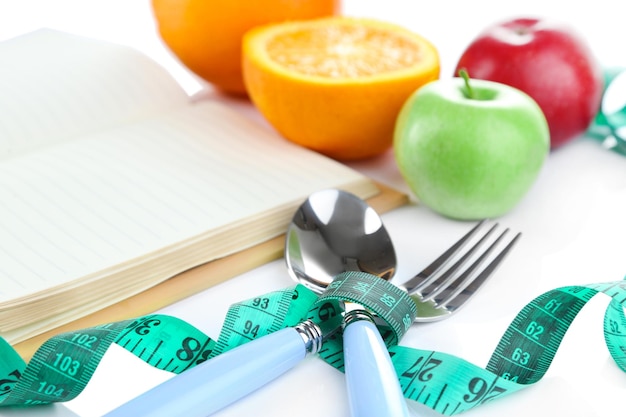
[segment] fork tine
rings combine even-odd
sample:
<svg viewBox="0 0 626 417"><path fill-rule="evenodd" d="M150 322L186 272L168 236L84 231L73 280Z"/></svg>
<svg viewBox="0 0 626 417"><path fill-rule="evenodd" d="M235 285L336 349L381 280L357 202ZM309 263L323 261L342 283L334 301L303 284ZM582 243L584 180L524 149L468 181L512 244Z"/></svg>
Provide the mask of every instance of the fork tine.
<svg viewBox="0 0 626 417"><path fill-rule="evenodd" d="M513 238L498 254L475 278L471 276L474 271L481 266L490 254L509 230L507 228L490 246L455 282L456 285L447 293L445 297L435 300L438 307L444 307L455 310L471 298L497 268L513 247L521 235L521 233L517 233ZM428 297L432 298L432 294Z"/></svg>
<svg viewBox="0 0 626 417"><path fill-rule="evenodd" d="M486 222L488 220L482 220L477 224L460 239L456 242L434 261L415 276L402 285L409 294L416 292L430 284L436 277L436 273L438 272L452 260L457 253L459 253Z"/></svg>
<svg viewBox="0 0 626 417"><path fill-rule="evenodd" d="M440 277L435 280L428 288L423 288L426 286L420 286L418 291L422 296L424 301L428 301L433 299L439 294L454 284L454 286L447 292L454 290L460 283L459 277L455 275L471 258L476 252L484 246L484 244L498 226L497 222L452 266L442 273ZM509 229L505 230L478 260L471 265L461 277L465 277L478 267L489 253L495 248L495 245ZM431 277L430 282L436 277Z"/></svg>

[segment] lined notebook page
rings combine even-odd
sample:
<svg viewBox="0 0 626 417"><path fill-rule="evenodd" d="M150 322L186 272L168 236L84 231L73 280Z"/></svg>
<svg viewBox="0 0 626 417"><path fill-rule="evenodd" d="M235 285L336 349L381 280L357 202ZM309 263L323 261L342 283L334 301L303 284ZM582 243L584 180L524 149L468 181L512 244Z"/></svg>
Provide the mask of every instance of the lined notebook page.
<svg viewBox="0 0 626 417"><path fill-rule="evenodd" d="M370 196L376 188L362 176L338 163L285 141L264 125L257 124L217 102L192 102L166 71L145 56L129 48L44 29L0 44L0 255L0 311L11 315L9 306L23 298L33 301L48 294L80 287L84 282L117 277L121 286L129 279L119 273L134 265L176 254L177 269L194 267L181 259L193 258L196 263L214 259L255 244L285 232L268 213L277 209L285 222L286 207L293 207L313 192L328 187L348 188L363 183ZM255 230L237 228L243 221L255 226ZM210 238L219 232L219 241ZM72 306L81 302L72 297ZM117 288L109 283L109 293ZM90 298L106 295L95 293Z"/></svg>
<svg viewBox="0 0 626 417"><path fill-rule="evenodd" d="M185 105L189 98L165 70L147 57L128 47L112 44L51 30L43 29L0 43L0 160L22 154L31 150L63 141L75 139L85 134L139 119L175 107Z"/></svg>
<svg viewBox="0 0 626 417"><path fill-rule="evenodd" d="M303 199L310 193L318 189L354 183L362 179L361 175L339 164L291 144L269 131L218 103L201 102L168 114L52 146L0 162L0 273L0 302L45 290L195 237L206 231L236 222L285 203Z"/></svg>

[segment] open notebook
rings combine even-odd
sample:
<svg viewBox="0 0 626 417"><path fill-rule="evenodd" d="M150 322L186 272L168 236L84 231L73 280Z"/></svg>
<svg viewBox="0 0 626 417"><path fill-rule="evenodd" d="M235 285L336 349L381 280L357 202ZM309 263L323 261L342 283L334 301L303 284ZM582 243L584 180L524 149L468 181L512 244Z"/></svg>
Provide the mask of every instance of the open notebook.
<svg viewBox="0 0 626 417"><path fill-rule="evenodd" d="M42 30L0 43L0 243L0 336L14 343L126 299L195 266L242 251L283 234L294 210L308 194L323 188L342 188L365 198L378 194L378 187L367 178L341 164L283 140L269 128L239 114L222 103L208 100L193 103L171 76L155 62L130 48L48 30Z"/></svg>

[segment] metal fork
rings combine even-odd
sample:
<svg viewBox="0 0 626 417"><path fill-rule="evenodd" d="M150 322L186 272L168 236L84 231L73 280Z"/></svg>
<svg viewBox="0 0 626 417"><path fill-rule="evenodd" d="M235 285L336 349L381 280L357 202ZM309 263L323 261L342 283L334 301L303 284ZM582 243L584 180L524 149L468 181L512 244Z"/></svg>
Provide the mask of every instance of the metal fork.
<svg viewBox="0 0 626 417"><path fill-rule="evenodd" d="M522 233L517 233L503 248L496 251L501 245L505 235L509 232L508 228L491 240L499 224L492 225L486 232L482 232L487 220L480 222L464 236L424 269L399 287L407 291L417 306L417 316L414 322L429 322L441 320L449 317L468 301L493 273L513 247ZM367 319L367 314L352 314L359 319L352 321L345 321L343 338L345 370L351 413L353 417L379 417L390 416L397 417L408 416L408 409L396 374L384 343L373 322ZM472 246L464 252L465 247L473 242ZM488 261L487 265L480 269ZM471 261L470 265L464 268Z"/></svg>
<svg viewBox="0 0 626 417"><path fill-rule="evenodd" d="M479 223L428 266L408 281L401 285L411 296L418 308L418 312L415 322L430 322L447 318L454 313L469 300L494 272L510 251L522 234L518 232L498 253L494 252L501 244L505 237L510 232L507 228L490 241L499 225L498 223L491 225L488 230L484 232L487 221L483 220ZM466 252L462 250L470 243L474 243ZM487 260L491 262L481 270ZM470 265L463 269L470 261L475 261Z"/></svg>

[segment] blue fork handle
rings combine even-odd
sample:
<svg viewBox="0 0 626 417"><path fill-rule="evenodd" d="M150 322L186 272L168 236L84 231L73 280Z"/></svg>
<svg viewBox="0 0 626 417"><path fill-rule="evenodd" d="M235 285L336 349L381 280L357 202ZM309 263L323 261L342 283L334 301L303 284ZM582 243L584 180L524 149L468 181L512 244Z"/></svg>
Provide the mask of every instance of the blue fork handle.
<svg viewBox="0 0 626 417"><path fill-rule="evenodd" d="M343 335L345 371L349 402L352 417L409 417L407 403L402 392L397 375L386 347L378 330L372 321L361 319L346 323Z"/></svg>
<svg viewBox="0 0 626 417"><path fill-rule="evenodd" d="M170 417L174 416L197 417L205 417L223 408L268 383L293 367L306 356L307 350L304 340L295 328L286 328L235 348L171 378L159 385L108 413L104 417L127 417L131 416L152 417Z"/></svg>

